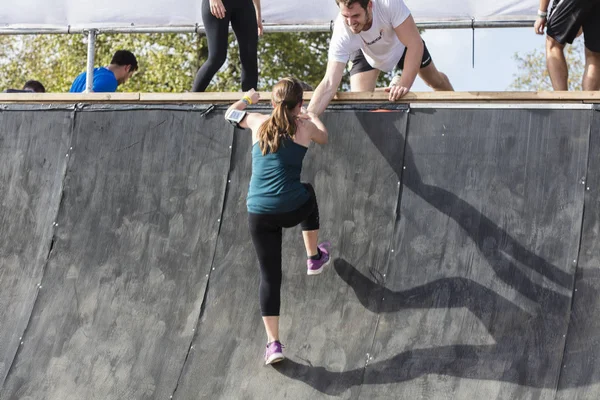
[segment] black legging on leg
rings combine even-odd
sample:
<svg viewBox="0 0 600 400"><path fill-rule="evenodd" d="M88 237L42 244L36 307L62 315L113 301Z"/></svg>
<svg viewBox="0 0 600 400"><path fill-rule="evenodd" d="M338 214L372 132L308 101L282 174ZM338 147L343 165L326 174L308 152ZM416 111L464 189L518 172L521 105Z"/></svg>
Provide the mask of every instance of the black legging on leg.
<svg viewBox="0 0 600 400"><path fill-rule="evenodd" d="M219 19L211 14L209 0L202 0L202 16L208 43L208 59L197 72L193 85L192 92L204 92L214 76L225 62L227 57L228 41L228 31L230 21L239 45L240 59L242 66L242 90L246 91L257 87L258 79L257 52L258 38L258 28L254 6L252 0L223 0L223 4L226 10L225 18Z"/></svg>
<svg viewBox="0 0 600 400"><path fill-rule="evenodd" d="M304 184L310 195L310 199L298 209L290 212L278 214L248 214L249 226L252 239L259 261L261 277L259 290L260 306L262 316L279 316L280 310L280 293L282 278L282 228L289 228L301 224L303 231L319 230L319 212L315 193L313 187L309 184Z"/></svg>
<svg viewBox="0 0 600 400"><path fill-rule="evenodd" d="M254 7L252 0L243 0L237 10L231 17L231 25L238 42L241 67L241 83L242 91L247 91L251 89L257 89L258 81L258 63L257 59L258 35L258 26Z"/></svg>

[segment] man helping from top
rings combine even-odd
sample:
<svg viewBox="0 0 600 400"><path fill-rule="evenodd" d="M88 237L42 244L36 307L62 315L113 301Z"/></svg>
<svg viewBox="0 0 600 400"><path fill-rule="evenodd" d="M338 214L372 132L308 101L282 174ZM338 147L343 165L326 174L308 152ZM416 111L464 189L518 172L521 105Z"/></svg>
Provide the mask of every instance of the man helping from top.
<svg viewBox="0 0 600 400"><path fill-rule="evenodd" d="M395 79L388 89L390 102L397 100L409 92L417 74L434 90L454 90L446 75L437 70L415 24L409 10L402 0L336 0L340 11L335 23L334 30L330 43L328 64L325 76L314 92L308 111L321 114L335 95L347 63L351 59L352 63L351 72L351 91L374 91L379 73L392 71L396 66L403 71L399 81Z"/></svg>

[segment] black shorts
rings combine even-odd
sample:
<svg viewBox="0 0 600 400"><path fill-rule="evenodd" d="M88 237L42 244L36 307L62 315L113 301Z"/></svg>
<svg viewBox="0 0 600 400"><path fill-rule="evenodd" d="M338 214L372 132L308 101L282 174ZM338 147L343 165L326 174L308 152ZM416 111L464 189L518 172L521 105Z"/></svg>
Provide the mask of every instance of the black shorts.
<svg viewBox="0 0 600 400"><path fill-rule="evenodd" d="M600 52L600 0L567 0L555 1L547 22L547 34L558 42L563 45L567 43L572 44L580 28L583 27L585 42L585 47L594 52Z"/></svg>
<svg viewBox="0 0 600 400"><path fill-rule="evenodd" d="M350 72L351 76L357 73L369 71L375 69L367 62L361 49L352 54L351 60L352 64ZM431 56L428 50L424 41L423 40L424 49L420 68L424 68L431 64L432 60ZM402 56L396 66L396 69L403 70L406 53L407 49L405 48Z"/></svg>

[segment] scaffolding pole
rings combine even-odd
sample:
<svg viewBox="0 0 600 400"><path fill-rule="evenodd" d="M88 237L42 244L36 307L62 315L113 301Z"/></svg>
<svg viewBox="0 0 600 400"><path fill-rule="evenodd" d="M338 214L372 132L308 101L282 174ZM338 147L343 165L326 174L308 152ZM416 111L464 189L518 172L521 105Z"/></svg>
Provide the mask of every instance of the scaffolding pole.
<svg viewBox="0 0 600 400"><path fill-rule="evenodd" d="M532 27L536 19L530 19L506 20L482 20L470 19L450 21L417 21L418 28L427 30L430 29L458 29L509 28ZM189 26L143 26L137 27L133 26L123 27L97 27L93 28L97 34L140 34L163 33L205 33L204 25L191 25ZM70 26L65 27L49 28L45 27L35 28L4 27L0 29L0 35L19 35L42 34L85 34L91 30L90 28L74 28ZM333 28L333 20L327 23L306 25L300 24L285 25L267 24L264 25L264 33L312 32L331 32Z"/></svg>
<svg viewBox="0 0 600 400"><path fill-rule="evenodd" d="M86 87L85 92L89 93L93 92L94 67L95 57L95 47L97 31L93 29L88 31L88 41L87 54L86 83Z"/></svg>

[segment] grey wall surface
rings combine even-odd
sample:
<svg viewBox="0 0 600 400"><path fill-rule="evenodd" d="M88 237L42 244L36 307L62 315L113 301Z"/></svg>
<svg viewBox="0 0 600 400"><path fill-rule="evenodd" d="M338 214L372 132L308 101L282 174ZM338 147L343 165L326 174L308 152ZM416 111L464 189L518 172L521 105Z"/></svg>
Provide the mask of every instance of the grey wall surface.
<svg viewBox="0 0 600 400"><path fill-rule="evenodd" d="M525 398L552 399L557 385L567 325L575 266L571 263L578 252L584 189L578 179L586 173L590 111L532 110L441 110L415 110L411 113L405 155L401 209L393 247L395 252L388 265L382 304L377 311L382 315L375 340L374 361L367 367L362 398L418 398L468 399L473 398L521 399ZM358 296L363 296L368 283L353 284Z"/></svg>
<svg viewBox="0 0 600 400"><path fill-rule="evenodd" d="M250 132L238 131L235 140L230 183L214 265L204 312L193 351L188 359L181 382L174 399L207 398L237 399L270 398L307 399L331 394L358 399L366 355L370 350L378 315L366 311L353 295L348 286L331 271L318 276L306 276L306 256L299 227L285 231L284 242L281 330L282 339L291 358L276 367L277 372L263 366L262 356L266 340L258 306L258 265L247 227L245 200L250 172ZM402 163L402 145L407 113L396 113L386 128L380 125L380 117L377 113L344 111L325 115L324 124L334 127L329 145L321 147L313 145L305 161L304 180L313 184L317 195L321 225L320 237L333 243L332 256L362 263L365 271L371 270L376 273L384 266L388 255L399 190L398 177L369 136L362 133L361 120L372 126L376 140L387 143L389 156L398 157L398 166Z"/></svg>
<svg viewBox="0 0 600 400"><path fill-rule="evenodd" d="M29 323L50 248L60 201L69 145L74 112L62 110L39 113L13 112L0 112L0 322L0 383L3 384Z"/></svg>
<svg viewBox="0 0 600 400"><path fill-rule="evenodd" d="M594 113L590 131L590 146L586 181L585 204L580 251L578 257L578 265L575 277L575 287L571 306L570 321L560 379L558 399L565 400L594 400L599 398L600 391L600 244L598 239L600 230L600 113L597 108Z"/></svg>
<svg viewBox="0 0 600 400"><path fill-rule="evenodd" d="M175 387L197 324L214 252L230 159L232 130L218 114L203 118L199 113L151 110L81 112L77 114L54 246L22 346L2 390L2 398L13 399L126 399L169 398Z"/></svg>
<svg viewBox="0 0 600 400"><path fill-rule="evenodd" d="M258 305L259 270L248 231L245 199L251 171L250 132L232 129L222 118L222 110L207 112L186 105L137 109L125 106L106 106L74 111L29 109L0 111L0 197L1 203L0 323L0 399L294 399L482 398L507 399L596 399L600 393L597 314L600 276L597 260L600 114L593 109L376 109L368 106L330 110L323 119L331 134L328 146L312 145L304 164L303 179L315 186L321 218L321 239L332 241L332 265L320 276L307 276L300 227L284 231L281 335L287 360L272 367L264 367L262 357L266 340Z"/></svg>

